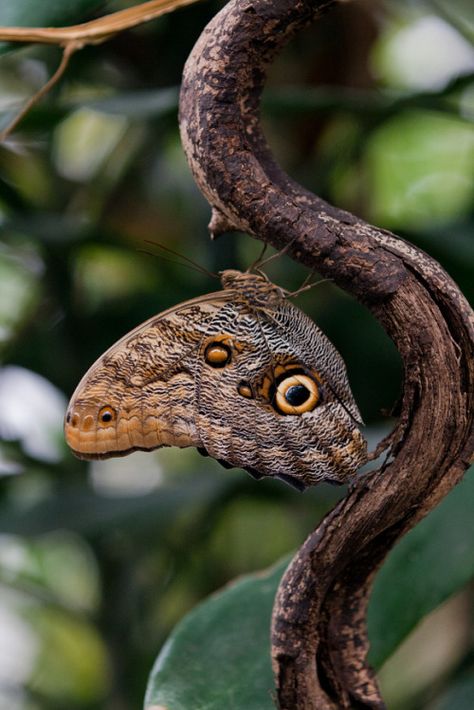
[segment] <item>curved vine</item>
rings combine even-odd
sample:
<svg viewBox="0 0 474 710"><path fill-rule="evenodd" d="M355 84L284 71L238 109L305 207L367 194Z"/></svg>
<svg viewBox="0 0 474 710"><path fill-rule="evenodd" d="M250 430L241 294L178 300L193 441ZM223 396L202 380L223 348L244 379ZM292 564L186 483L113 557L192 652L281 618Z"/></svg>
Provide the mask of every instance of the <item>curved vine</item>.
<svg viewBox="0 0 474 710"><path fill-rule="evenodd" d="M403 359L405 376L401 416L387 443L393 456L389 466L360 478L349 493L310 535L288 568L278 591L273 614L272 651L279 708L290 710L324 710L346 708L384 708L375 676L367 661L366 609L374 575L392 545L442 499L462 476L474 452L474 315L457 287L436 261L401 239L323 201L294 182L276 165L259 125L259 105L267 65L294 34L335 4L335 0L231 0L205 29L186 63L180 101L180 123L183 142L195 179L212 206L211 233L240 229L278 248L286 247L289 255L335 281L369 308L395 343Z"/></svg>

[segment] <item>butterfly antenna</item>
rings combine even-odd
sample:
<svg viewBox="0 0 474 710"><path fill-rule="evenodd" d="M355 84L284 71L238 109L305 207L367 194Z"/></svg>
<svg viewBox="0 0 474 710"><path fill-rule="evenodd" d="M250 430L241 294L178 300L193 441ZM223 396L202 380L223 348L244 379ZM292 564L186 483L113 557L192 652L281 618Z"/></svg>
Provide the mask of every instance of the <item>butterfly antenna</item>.
<svg viewBox="0 0 474 710"><path fill-rule="evenodd" d="M179 265L180 267L184 267L196 271L201 272L201 270L197 269L195 265L188 264L184 262L173 259L160 255L160 260ZM156 257L157 255L154 253L145 249L138 248L136 251L139 253L147 254L147 255Z"/></svg>
<svg viewBox="0 0 474 710"><path fill-rule="evenodd" d="M313 270L308 274L299 288L296 293L307 287L310 283L312 278L313 278L315 271Z"/></svg>
<svg viewBox="0 0 474 710"><path fill-rule="evenodd" d="M333 282L333 279L329 278L322 279L316 282L312 283L308 283L309 279L313 276L314 272L311 273L305 280L300 288L293 292L289 292L286 297L295 297L306 291L310 290L315 287L327 282Z"/></svg>
<svg viewBox="0 0 474 710"><path fill-rule="evenodd" d="M264 243L260 253L256 260L250 265L246 271L248 273L250 273L259 268L262 262L265 253L268 247L268 243Z"/></svg>
<svg viewBox="0 0 474 710"><path fill-rule="evenodd" d="M189 258L182 254L160 243L153 240L147 240L146 238L145 243L155 246L162 250L179 258L182 261L167 260L173 263L180 264L184 266L186 265L190 268L194 268L195 270L208 276L214 278L219 278L218 275L210 271L201 265L195 262Z"/></svg>
<svg viewBox="0 0 474 710"><path fill-rule="evenodd" d="M260 268L265 265L287 253L290 248L298 238L297 235L281 249L264 260L259 263L257 261L259 269Z"/></svg>

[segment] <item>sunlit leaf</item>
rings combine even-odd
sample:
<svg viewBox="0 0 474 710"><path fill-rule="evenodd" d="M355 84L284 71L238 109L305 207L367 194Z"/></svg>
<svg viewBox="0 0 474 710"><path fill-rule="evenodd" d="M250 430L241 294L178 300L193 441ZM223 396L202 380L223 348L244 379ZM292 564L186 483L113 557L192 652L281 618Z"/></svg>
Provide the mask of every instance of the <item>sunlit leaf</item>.
<svg viewBox="0 0 474 710"><path fill-rule="evenodd" d="M156 286L156 277L152 270L150 260L142 255L108 245L93 244L84 246L78 254L74 279L78 296L85 305L92 311L100 305L111 301L147 291L152 292Z"/></svg>
<svg viewBox="0 0 474 710"><path fill-rule="evenodd" d="M382 35L377 42L373 56L373 65L377 74L386 82L394 86L418 90L422 89L431 90L441 89L455 76L474 71L474 51L468 41L447 22L439 16L432 14L413 18L408 22L402 22L399 27L391 25L388 33ZM439 47L443 47L443 51L439 52Z"/></svg>
<svg viewBox="0 0 474 710"><path fill-rule="evenodd" d="M90 549L81 538L64 531L58 531L32 540L12 535L0 534L0 576L5 586L17 587L34 599L49 600L57 606L80 611L92 611L97 608L100 596L97 565Z"/></svg>
<svg viewBox="0 0 474 710"><path fill-rule="evenodd" d="M22 259L21 254L17 254L12 250L5 250L0 253L0 347L10 340L15 331L32 311L37 301L39 294L38 276L42 266L38 259L36 265L29 263L28 257Z"/></svg>
<svg viewBox="0 0 474 710"><path fill-rule="evenodd" d="M55 134L54 149L54 158L59 174L71 180L86 181L90 179L98 172L102 165L109 157L125 133L127 126L126 120L120 116L100 113L89 109L78 109L65 119L57 129Z"/></svg>
<svg viewBox="0 0 474 710"><path fill-rule="evenodd" d="M24 618L28 619L41 640L41 644L29 684L32 689L68 704L74 700L84 702L96 701L104 696L108 688L110 680L110 670L106 647L97 631L89 622L72 616L56 609L51 609L44 606L35 606L24 612Z"/></svg>
<svg viewBox="0 0 474 710"><path fill-rule="evenodd" d="M61 457L62 443L61 445L63 419L66 406L66 400L63 394L45 378L27 369L10 365L0 369L0 397L2 401L2 409L0 413L0 436L6 440L21 440L24 450L29 454L41 460L50 461L58 461Z"/></svg>
<svg viewBox="0 0 474 710"><path fill-rule="evenodd" d="M365 161L368 177L370 201L369 205L371 217L376 223L391 227L419 229L465 216L471 208L474 191L474 128L463 122L440 114L417 111L403 113L388 121L374 132L367 146Z"/></svg>

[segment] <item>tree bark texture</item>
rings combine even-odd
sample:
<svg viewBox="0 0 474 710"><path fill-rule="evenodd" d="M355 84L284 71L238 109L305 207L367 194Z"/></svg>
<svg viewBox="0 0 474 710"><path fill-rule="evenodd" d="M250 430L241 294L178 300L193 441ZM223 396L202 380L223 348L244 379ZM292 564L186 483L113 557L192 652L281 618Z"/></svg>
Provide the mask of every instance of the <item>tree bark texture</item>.
<svg viewBox="0 0 474 710"><path fill-rule="evenodd" d="M400 351L405 368L401 417L386 443L392 455L389 466L361 477L348 494L309 536L288 568L278 591L273 614L272 649L278 704L282 710L329 710L345 708L384 708L374 673L367 663L366 609L374 575L393 544L422 518L453 488L471 461L474 449L474 316L458 288L435 260L405 241L323 201L293 181L276 165L259 125L259 104L267 65L293 35L333 5L336 0L231 0L204 30L186 64L180 100L180 122L183 144L195 178L212 207L211 234L242 230L280 249L284 247L293 258L331 279L362 302L381 323Z"/></svg>

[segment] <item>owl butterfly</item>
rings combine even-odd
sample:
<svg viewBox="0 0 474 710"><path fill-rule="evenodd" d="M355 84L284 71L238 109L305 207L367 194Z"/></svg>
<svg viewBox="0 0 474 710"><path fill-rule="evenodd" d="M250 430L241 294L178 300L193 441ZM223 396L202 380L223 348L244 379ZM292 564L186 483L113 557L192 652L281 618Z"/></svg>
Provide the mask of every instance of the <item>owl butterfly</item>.
<svg viewBox="0 0 474 710"><path fill-rule="evenodd" d="M320 481L339 483L347 481L366 460L366 443L358 428L361 418L350 389L343 360L328 339L306 315L286 299L287 292L270 282L264 274L227 270L220 273L223 290L182 303L150 319L119 340L93 365L80 382L70 402L65 424L66 441L78 457L90 459L124 455L136 450L151 450L162 446L197 447L200 452L213 457L227 467L242 467L258 479L264 476L280 478L301 490Z"/></svg>

